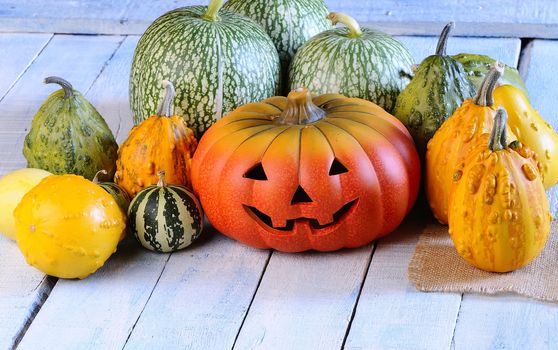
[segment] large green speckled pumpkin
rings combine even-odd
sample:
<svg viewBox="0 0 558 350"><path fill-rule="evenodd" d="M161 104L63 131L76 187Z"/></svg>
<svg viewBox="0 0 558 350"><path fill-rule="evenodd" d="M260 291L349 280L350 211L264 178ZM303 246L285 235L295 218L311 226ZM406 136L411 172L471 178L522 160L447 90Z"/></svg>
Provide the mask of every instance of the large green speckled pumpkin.
<svg viewBox="0 0 558 350"><path fill-rule="evenodd" d="M136 124L156 113L161 96L160 81L165 80L173 81L176 91L174 106L175 114L183 117L189 127L195 130L199 135L225 114L241 105L261 100L275 95L278 89L280 69L278 53L273 43L260 25L248 18L227 10L220 10L223 0L211 0L209 6L193 6L180 8L166 13L154 21L142 36L135 51L132 66L130 82L130 101L134 119Z"/></svg>
<svg viewBox="0 0 558 350"><path fill-rule="evenodd" d="M114 177L118 146L112 133L105 121L95 108L84 98L82 94L73 88L70 83L59 77L49 77L45 79L45 83L55 83L61 85L62 89L58 90L50 95L37 112L32 122L31 128L25 139L23 152L28 162L28 167L44 169L56 175L71 174L81 175L91 181L99 169L106 169L110 177Z"/></svg>
<svg viewBox="0 0 558 350"><path fill-rule="evenodd" d="M390 112L395 105L396 98L404 87L409 83L412 72L413 60L411 55L404 45L386 33L368 28L361 29L354 19L342 13L331 13L328 17L334 24L341 23L349 27L328 30L317 35L304 44L297 52L291 64L289 72L290 88L306 87L316 94L337 93L350 97L362 98L373 102Z"/></svg>
<svg viewBox="0 0 558 350"><path fill-rule="evenodd" d="M273 41L278 51L281 62L282 80L282 86L288 88L288 68L293 57L297 50L301 46L308 40L321 32L332 28L331 22L326 18L329 12L327 7L323 0L229 0L224 6L224 8L234 11L252 19L259 23L266 31Z"/></svg>

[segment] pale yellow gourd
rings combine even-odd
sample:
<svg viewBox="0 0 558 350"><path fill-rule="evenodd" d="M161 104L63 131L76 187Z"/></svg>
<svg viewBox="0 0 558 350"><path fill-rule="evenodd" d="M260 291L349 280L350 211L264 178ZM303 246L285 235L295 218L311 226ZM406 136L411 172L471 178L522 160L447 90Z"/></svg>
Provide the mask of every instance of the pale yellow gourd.
<svg viewBox="0 0 558 350"><path fill-rule="evenodd" d="M24 168L9 173L0 179L0 232L12 240L15 240L16 236L15 224L13 216L14 210L21 200L24 195L46 177L52 175L50 172L44 170L31 168Z"/></svg>
<svg viewBox="0 0 558 350"><path fill-rule="evenodd" d="M537 154L537 160L542 164L542 170L544 187L547 189L558 183L558 135L553 129L538 113L530 104L528 99L521 90L511 85L503 85L496 88L494 92L494 102L496 106L504 108L508 113L508 125L519 141L526 145Z"/></svg>
<svg viewBox="0 0 558 350"><path fill-rule="evenodd" d="M84 278L99 269L114 252L126 226L126 217L112 196L96 184L77 175L54 175L46 178L24 196L14 212L18 245L29 264L47 274L61 278Z"/></svg>

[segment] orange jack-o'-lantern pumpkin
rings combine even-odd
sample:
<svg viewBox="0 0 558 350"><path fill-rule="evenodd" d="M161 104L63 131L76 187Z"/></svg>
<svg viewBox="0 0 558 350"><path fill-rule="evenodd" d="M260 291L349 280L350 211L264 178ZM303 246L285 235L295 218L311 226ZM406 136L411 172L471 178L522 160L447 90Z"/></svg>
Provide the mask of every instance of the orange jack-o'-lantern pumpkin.
<svg viewBox="0 0 558 350"><path fill-rule="evenodd" d="M258 103L252 103L240 107L211 127L202 138L192 163L192 181L208 218L215 228L230 237L257 248L273 248L281 251L294 252L312 249L326 251L362 246L394 230L411 208L416 198L420 181L420 163L412 138L401 123L378 106L368 101L335 94L322 95L313 99L307 89L296 89L286 97L273 97Z"/></svg>

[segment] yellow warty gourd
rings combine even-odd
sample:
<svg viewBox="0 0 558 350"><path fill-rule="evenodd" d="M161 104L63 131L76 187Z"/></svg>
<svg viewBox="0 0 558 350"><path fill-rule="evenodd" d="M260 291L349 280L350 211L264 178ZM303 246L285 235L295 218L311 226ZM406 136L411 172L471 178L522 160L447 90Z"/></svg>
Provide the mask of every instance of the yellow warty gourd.
<svg viewBox="0 0 558 350"><path fill-rule="evenodd" d="M535 153L516 140L506 147L505 126L505 111L500 109L494 120L494 128L487 146L483 151L471 154L465 161L465 166L454 173L454 185L449 204L449 232L458 253L469 263L483 270L495 272L508 272L525 266L540 254L548 238L550 227L549 203L546 197Z"/></svg>
<svg viewBox="0 0 558 350"><path fill-rule="evenodd" d="M99 186L79 176L74 175L48 176L24 196L14 213L16 225L17 243L28 263L46 274L62 278L85 278L102 266L110 256L114 252L126 226L126 217L112 196Z"/></svg>
<svg viewBox="0 0 558 350"><path fill-rule="evenodd" d="M15 223L14 221L13 214L14 210L21 200L24 195L46 177L53 174L45 170L30 168L24 168L9 173L0 179L0 232L7 236L7 237L15 241L16 235Z"/></svg>
<svg viewBox="0 0 558 350"><path fill-rule="evenodd" d="M542 164L543 182L546 189L551 187L558 183L558 135L552 128L538 113L530 104L526 96L517 88L511 85L503 85L495 89L494 94L494 101L496 106L503 107L508 113L508 125L519 141L526 145L538 155L538 161Z"/></svg>

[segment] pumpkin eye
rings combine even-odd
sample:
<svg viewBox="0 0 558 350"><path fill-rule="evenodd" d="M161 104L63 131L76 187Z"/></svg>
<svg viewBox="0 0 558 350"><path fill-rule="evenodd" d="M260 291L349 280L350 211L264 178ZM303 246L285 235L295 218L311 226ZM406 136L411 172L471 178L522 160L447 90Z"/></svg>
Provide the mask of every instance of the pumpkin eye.
<svg viewBox="0 0 558 350"><path fill-rule="evenodd" d="M268 180L267 176L264 169L262 165L262 163L258 163L250 169L244 174L244 177L247 178L255 180L259 180L263 181L264 180Z"/></svg>
<svg viewBox="0 0 558 350"><path fill-rule="evenodd" d="M335 158L331 165L329 172L329 176L337 175L348 172L348 169L340 162Z"/></svg>

